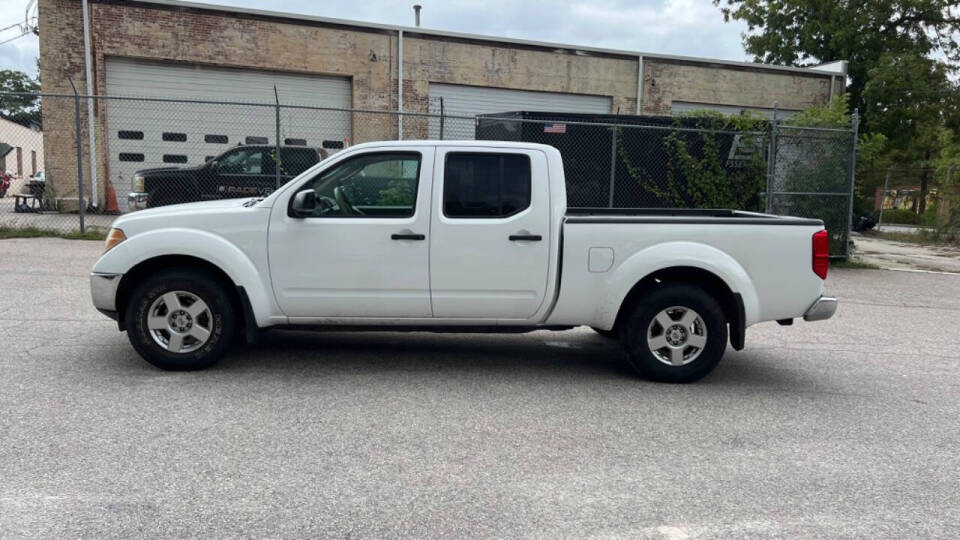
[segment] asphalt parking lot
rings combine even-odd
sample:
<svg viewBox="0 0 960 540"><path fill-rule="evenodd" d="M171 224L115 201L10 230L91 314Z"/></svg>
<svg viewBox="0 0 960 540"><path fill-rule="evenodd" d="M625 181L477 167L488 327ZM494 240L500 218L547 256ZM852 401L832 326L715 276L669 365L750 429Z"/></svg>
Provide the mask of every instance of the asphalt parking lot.
<svg viewBox="0 0 960 540"><path fill-rule="evenodd" d="M827 288L842 299L837 316L828 322L780 327L772 323L750 328L745 351L730 351L717 370L698 384L678 386L636 380L607 341L588 330L520 335L361 334L280 332L203 373L162 373L137 357L114 323L95 312L89 303L87 273L101 250L100 242L27 239L0 241L0 537L257 536L397 537L401 536L562 537L955 537L960 535L960 409L960 275L870 270L832 270Z"/></svg>

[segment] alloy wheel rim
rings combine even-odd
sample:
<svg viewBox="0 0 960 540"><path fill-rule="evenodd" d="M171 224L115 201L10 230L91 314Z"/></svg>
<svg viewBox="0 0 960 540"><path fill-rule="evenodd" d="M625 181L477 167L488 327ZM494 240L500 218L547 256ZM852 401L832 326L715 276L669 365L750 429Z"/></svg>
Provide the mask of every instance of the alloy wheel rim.
<svg viewBox="0 0 960 540"><path fill-rule="evenodd" d="M190 353L204 346L209 340L212 332L213 322L212 314L208 306L199 296L187 291L169 291L155 299L148 310L147 327L151 336L156 344L166 351L181 354Z"/></svg>
<svg viewBox="0 0 960 540"><path fill-rule="evenodd" d="M682 306L673 306L660 311L651 321L648 327L646 340L648 348L655 358L662 363L675 367L686 365L694 361L700 356L706 345L707 339L707 327L701 316L695 310Z"/></svg>

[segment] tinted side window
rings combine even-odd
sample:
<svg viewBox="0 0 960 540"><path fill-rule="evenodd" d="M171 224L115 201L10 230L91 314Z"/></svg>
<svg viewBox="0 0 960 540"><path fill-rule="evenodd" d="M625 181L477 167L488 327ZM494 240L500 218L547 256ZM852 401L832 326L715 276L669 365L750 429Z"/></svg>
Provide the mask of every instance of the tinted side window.
<svg viewBox="0 0 960 540"><path fill-rule="evenodd" d="M219 159L216 165L218 174L274 174L273 160L270 155L258 148L240 148L224 154Z"/></svg>
<svg viewBox="0 0 960 540"><path fill-rule="evenodd" d="M281 148L281 173L290 176L297 176L318 162L319 158L317 153L314 149Z"/></svg>
<svg viewBox="0 0 960 540"><path fill-rule="evenodd" d="M312 217L408 217L414 215L420 167L421 154L412 152L384 152L361 155L342 161L305 184L302 189L314 189L318 204Z"/></svg>
<svg viewBox="0 0 960 540"><path fill-rule="evenodd" d="M531 171L529 157L520 154L468 153L451 153L447 155L444 172L444 214L449 217L460 218L498 218L513 215L529 207L531 194Z"/></svg>

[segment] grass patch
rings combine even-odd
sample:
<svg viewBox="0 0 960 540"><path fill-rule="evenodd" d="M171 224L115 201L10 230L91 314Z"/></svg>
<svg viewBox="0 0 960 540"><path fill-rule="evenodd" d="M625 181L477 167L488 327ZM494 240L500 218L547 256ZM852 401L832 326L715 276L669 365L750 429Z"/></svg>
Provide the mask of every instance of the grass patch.
<svg viewBox="0 0 960 540"><path fill-rule="evenodd" d="M19 228L8 228L0 227L0 239L19 238L29 238L52 237L74 240L104 240L106 237L106 232L100 229L89 229L84 232L77 230L66 232L54 230L34 228L34 227L18 229Z"/></svg>
<svg viewBox="0 0 960 540"><path fill-rule="evenodd" d="M871 231L863 236L865 236L884 240L925 245L931 245L945 242L937 242L929 232L925 231L919 231L915 233L899 232L881 231Z"/></svg>
<svg viewBox="0 0 960 540"><path fill-rule="evenodd" d="M831 268L852 269L879 269L879 267L873 264L865 262L856 257L852 257L845 260L831 261L830 266Z"/></svg>

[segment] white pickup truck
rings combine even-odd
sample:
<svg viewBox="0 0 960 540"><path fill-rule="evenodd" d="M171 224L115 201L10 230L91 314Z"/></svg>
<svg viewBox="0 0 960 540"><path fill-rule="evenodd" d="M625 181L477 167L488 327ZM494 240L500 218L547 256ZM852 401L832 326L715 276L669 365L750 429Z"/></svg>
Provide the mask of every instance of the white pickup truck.
<svg viewBox="0 0 960 540"><path fill-rule="evenodd" d="M163 369L190 370L212 365L240 338L254 339L262 329L273 327L334 327L345 330L508 332L567 329L587 324L603 335L621 340L630 364L645 378L686 383L703 377L719 363L728 343L741 350L746 327L762 321L822 320L833 316L837 299L822 295L828 265L827 234L821 221L724 210L575 210L566 208L564 172L559 151L547 145L496 142L405 141L360 144L322 161L264 199L224 200L178 205L136 212L117 218L90 279L94 307L116 320L145 360Z"/></svg>

